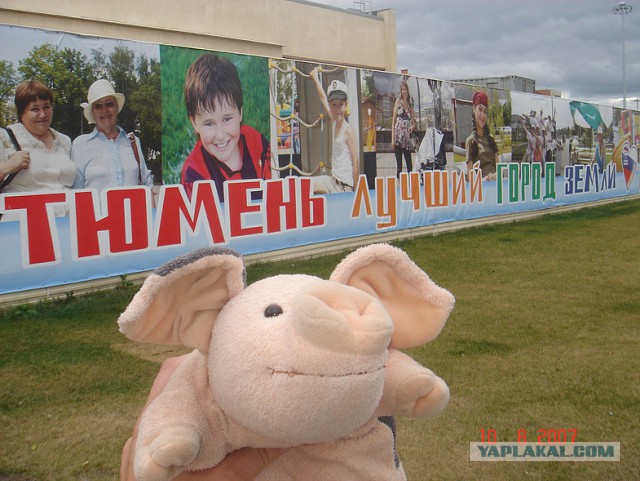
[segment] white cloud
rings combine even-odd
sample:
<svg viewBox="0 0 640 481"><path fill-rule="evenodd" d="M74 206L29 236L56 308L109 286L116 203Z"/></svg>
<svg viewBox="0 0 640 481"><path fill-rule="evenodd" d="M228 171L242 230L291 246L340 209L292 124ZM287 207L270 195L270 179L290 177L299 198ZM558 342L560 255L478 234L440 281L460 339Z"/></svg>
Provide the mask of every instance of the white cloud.
<svg viewBox="0 0 640 481"><path fill-rule="evenodd" d="M621 106L622 90L622 48L621 17L612 13L612 8L618 4L617 0L566 0L559 2L552 0L493 0L489 2L474 0L372 0L370 4L373 10L391 8L396 11L398 69L407 68L414 75L443 79L514 75L535 79L537 88L550 88L562 91L564 95L576 99ZM635 99L640 95L640 2L626 1L635 9L625 17L626 77L627 105L635 108ZM323 0L316 2L343 8L353 8L353 0Z"/></svg>

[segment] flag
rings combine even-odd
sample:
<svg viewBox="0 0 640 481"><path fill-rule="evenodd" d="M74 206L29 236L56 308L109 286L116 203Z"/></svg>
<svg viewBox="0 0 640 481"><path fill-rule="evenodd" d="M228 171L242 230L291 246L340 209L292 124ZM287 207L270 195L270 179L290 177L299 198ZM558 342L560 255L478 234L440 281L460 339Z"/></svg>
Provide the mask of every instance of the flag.
<svg viewBox="0 0 640 481"><path fill-rule="evenodd" d="M592 104L576 101L571 101L570 104L571 113L575 122L575 112L578 111L582 117L592 129L596 130L601 124L604 124L598 107Z"/></svg>

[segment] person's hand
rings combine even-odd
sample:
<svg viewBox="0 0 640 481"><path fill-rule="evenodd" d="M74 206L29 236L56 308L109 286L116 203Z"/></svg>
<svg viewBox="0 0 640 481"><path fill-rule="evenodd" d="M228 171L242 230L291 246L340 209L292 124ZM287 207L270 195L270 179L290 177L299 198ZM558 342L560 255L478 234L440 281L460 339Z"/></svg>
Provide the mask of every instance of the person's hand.
<svg viewBox="0 0 640 481"><path fill-rule="evenodd" d="M6 166L7 174L10 174L18 172L29 167L30 163L30 153L25 151L19 151L8 158Z"/></svg>
<svg viewBox="0 0 640 481"><path fill-rule="evenodd" d="M286 450L275 448L244 448L228 454L216 467L201 471L182 472L174 481L252 481L264 468L270 464ZM168 359L163 363L150 391L148 399L143 412L147 407L163 390L172 374L183 361L187 355ZM127 440L124 446L121 460L120 477L121 481L136 481L133 469L134 450L142 412L135 425L132 437Z"/></svg>
<svg viewBox="0 0 640 481"><path fill-rule="evenodd" d="M319 79L319 66L316 66L310 71L309 76L314 80L318 81Z"/></svg>

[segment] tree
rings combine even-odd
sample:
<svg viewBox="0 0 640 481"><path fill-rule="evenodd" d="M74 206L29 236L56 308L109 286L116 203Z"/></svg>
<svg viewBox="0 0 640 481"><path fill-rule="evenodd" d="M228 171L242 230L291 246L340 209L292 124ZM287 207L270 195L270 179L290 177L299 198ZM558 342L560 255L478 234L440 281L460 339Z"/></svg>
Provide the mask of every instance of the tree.
<svg viewBox="0 0 640 481"><path fill-rule="evenodd" d="M161 76L160 63L153 58L150 62L145 56L141 56L138 60L137 72L140 79L138 87L130 96L130 105L132 110L137 113L136 122L138 126L137 132L144 150L148 165L154 173L154 178L158 181L161 177L161 160L160 153L162 149L162 123L161 100Z"/></svg>
<svg viewBox="0 0 640 481"><path fill-rule="evenodd" d="M512 108L511 100L508 100L503 106L502 114L503 118L503 125L506 126L511 126Z"/></svg>
<svg viewBox="0 0 640 481"><path fill-rule="evenodd" d="M284 60L278 60L273 62L275 62L277 69L276 71L277 85L276 93L277 97L276 101L278 105L287 104L292 104L295 99L293 99L294 83L296 75L293 71L294 64L292 61Z"/></svg>
<svg viewBox="0 0 640 481"><path fill-rule="evenodd" d="M363 70L363 80L361 88L362 91L360 95L364 98L368 98L375 99L375 84L373 72L369 70Z"/></svg>
<svg viewBox="0 0 640 481"><path fill-rule="evenodd" d="M50 88L54 94L54 115L52 123L52 127L74 138L82 132L82 110L79 103L85 101L87 89L93 76L93 70L85 55L78 51L68 48L62 50L51 44L44 44L31 50L28 57L20 61L18 69L24 79L37 79Z"/></svg>
<svg viewBox="0 0 640 481"><path fill-rule="evenodd" d="M15 114L12 107L6 103L12 97L16 85L18 81L13 65L8 61L0 60L0 125L5 126L9 123L11 123L12 118Z"/></svg>
<svg viewBox="0 0 640 481"><path fill-rule="evenodd" d="M138 88L138 82L135 73L135 53L130 49L122 45L118 45L110 55L107 67L108 75L117 92L124 94L127 99L131 98ZM126 101L124 107L118 115L119 125L127 131L133 131L137 129L136 120L136 115L130 102Z"/></svg>
<svg viewBox="0 0 640 481"><path fill-rule="evenodd" d="M94 74L96 79L108 78L108 72L107 67L108 61L105 54L102 50L92 49L91 52L92 58L91 63Z"/></svg>

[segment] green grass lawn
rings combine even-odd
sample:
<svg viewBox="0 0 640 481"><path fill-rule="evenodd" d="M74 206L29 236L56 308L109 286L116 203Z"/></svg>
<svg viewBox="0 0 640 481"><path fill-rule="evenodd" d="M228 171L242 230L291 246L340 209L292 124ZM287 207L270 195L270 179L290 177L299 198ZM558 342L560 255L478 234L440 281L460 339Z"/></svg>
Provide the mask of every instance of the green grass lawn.
<svg viewBox="0 0 640 481"><path fill-rule="evenodd" d="M456 308L440 336L430 344L410 353L446 380L451 390L451 403L440 416L426 421L399 420L398 448L409 479L458 481L483 480L640 480L640 254L640 200L631 200L522 222L471 229L398 243L434 280L457 296ZM130 343L118 331L115 321L138 288L125 286L113 291L0 311L0 481L115 480L118 476L120 450L130 431L161 361L176 351ZM620 441L621 462L469 462L469 443L481 441L481 429L495 429L498 441L516 441L518 429L525 429L533 442L539 429L576 429L578 442ZM327 277L342 255L301 261L291 261L249 266L249 281L283 272L303 272Z"/></svg>

